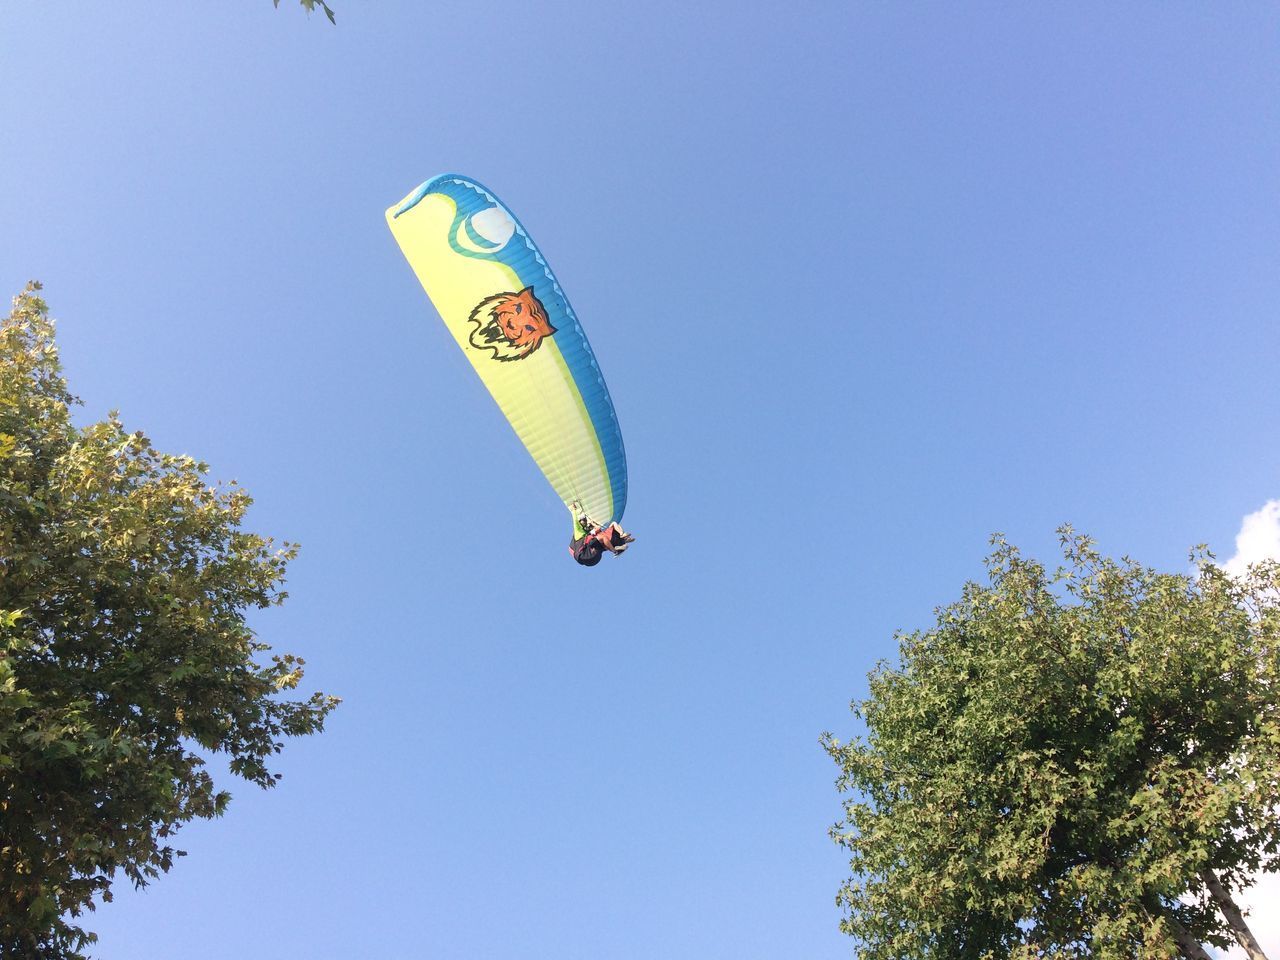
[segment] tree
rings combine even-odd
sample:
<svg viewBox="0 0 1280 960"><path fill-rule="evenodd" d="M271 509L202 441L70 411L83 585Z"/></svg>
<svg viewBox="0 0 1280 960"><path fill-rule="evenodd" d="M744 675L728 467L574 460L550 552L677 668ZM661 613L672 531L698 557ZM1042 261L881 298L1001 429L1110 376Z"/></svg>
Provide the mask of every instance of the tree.
<svg viewBox="0 0 1280 960"><path fill-rule="evenodd" d="M126 432L117 416L82 428L74 427L48 310L31 283L0 325L0 957L73 958L96 937L71 922L107 899L118 871L139 887L168 870L180 852L169 841L184 822L221 815L229 800L205 770L202 754L226 754L232 772L265 789L276 782L265 761L282 748L281 738L318 732L338 700L317 693L304 700L281 699L302 677L303 660L278 654L262 665L257 657L269 650L246 624L245 612L282 603L285 568L296 550L240 529L250 498L241 488L208 486L204 463L158 452L140 432Z"/></svg>
<svg viewBox="0 0 1280 960"><path fill-rule="evenodd" d="M986 585L968 583L959 602L938 610L934 628L900 636L900 663L879 665L871 675L869 697L853 706L866 731L847 745L824 733L823 744L842 769L837 785L851 794L831 835L851 853L852 876L841 889L842 929L857 939L859 958L1206 957L1202 943L1224 948L1234 938L1257 960L1263 958L1231 896L1259 870L1280 870L1280 567L1268 563L1233 581L1199 550L1197 575L1169 574L1101 557L1089 540L1062 528L1065 564L1053 574L996 537Z"/></svg>
<svg viewBox="0 0 1280 960"><path fill-rule="evenodd" d="M301 5L310 13L313 12L317 4L321 7L329 20L332 24L336 24L336 18L334 13L325 0L300 0ZM280 0L273 0L274 7L278 8Z"/></svg>

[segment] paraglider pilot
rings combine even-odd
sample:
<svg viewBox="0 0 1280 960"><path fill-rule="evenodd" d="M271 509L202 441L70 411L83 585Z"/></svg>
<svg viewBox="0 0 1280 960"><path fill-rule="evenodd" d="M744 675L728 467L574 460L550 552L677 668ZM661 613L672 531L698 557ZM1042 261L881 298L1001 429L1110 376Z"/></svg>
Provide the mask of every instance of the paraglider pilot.
<svg viewBox="0 0 1280 960"><path fill-rule="evenodd" d="M607 550L615 555L621 555L634 540L633 536L628 533L615 521L603 526L593 521L583 513L579 513L575 521L575 537L571 542L569 549L577 563L586 566L594 566L600 561L603 551Z"/></svg>

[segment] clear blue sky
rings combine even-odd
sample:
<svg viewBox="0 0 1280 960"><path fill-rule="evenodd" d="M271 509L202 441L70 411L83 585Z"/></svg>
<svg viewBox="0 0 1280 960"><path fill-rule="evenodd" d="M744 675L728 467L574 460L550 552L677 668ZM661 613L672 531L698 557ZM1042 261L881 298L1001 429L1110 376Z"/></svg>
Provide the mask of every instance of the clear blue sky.
<svg viewBox="0 0 1280 960"><path fill-rule="evenodd" d="M825 833L840 807L818 733L853 731L847 707L898 628L920 627L980 569L992 530L1048 556L1056 524L1070 520L1113 550L1176 569L1202 539L1228 553L1241 517L1280 493L1280 63L1275 48L1280 12L1265 4L787 4L759 13L743 3L446 3L336 0L337 28L286 1L0 4L0 288L15 294L29 277L45 281L72 384L94 418L114 407L164 449L194 454L254 492L253 528L302 542L286 606L255 620L265 640L306 657L315 684L346 699L326 734L288 747L275 792L235 784L230 814L180 835L189 857L142 895L125 889L93 918L102 957L749 959L848 957L833 898L846 864ZM444 331L386 228L382 211L432 173L465 172L498 191L544 250L588 331L612 391L630 454L632 551L586 571L568 560L566 517Z"/></svg>

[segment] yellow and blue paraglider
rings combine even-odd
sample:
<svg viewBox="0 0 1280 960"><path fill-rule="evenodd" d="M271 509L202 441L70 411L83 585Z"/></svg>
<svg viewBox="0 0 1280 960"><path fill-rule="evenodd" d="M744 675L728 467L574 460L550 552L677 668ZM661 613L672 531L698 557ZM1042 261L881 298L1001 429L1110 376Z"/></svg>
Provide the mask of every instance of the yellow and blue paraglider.
<svg viewBox="0 0 1280 960"><path fill-rule="evenodd" d="M489 190L467 177L448 174L430 179L386 212L391 231L439 314L516 433L574 519L576 537L582 533L577 521L584 515L606 527L622 518L627 498L627 469L622 437L610 395L585 334L548 264L519 222Z"/></svg>

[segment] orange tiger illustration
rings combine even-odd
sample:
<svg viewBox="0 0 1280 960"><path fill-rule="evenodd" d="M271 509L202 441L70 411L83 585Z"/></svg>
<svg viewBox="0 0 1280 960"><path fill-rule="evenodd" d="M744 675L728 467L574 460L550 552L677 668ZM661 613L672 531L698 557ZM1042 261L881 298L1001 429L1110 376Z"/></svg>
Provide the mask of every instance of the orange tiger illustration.
<svg viewBox="0 0 1280 960"><path fill-rule="evenodd" d="M527 357L539 347L543 339L556 333L542 304L534 294L531 285L516 293L501 293L485 298L470 312L469 320L476 326L469 336L469 343L478 349L491 351L493 360L514 361Z"/></svg>

